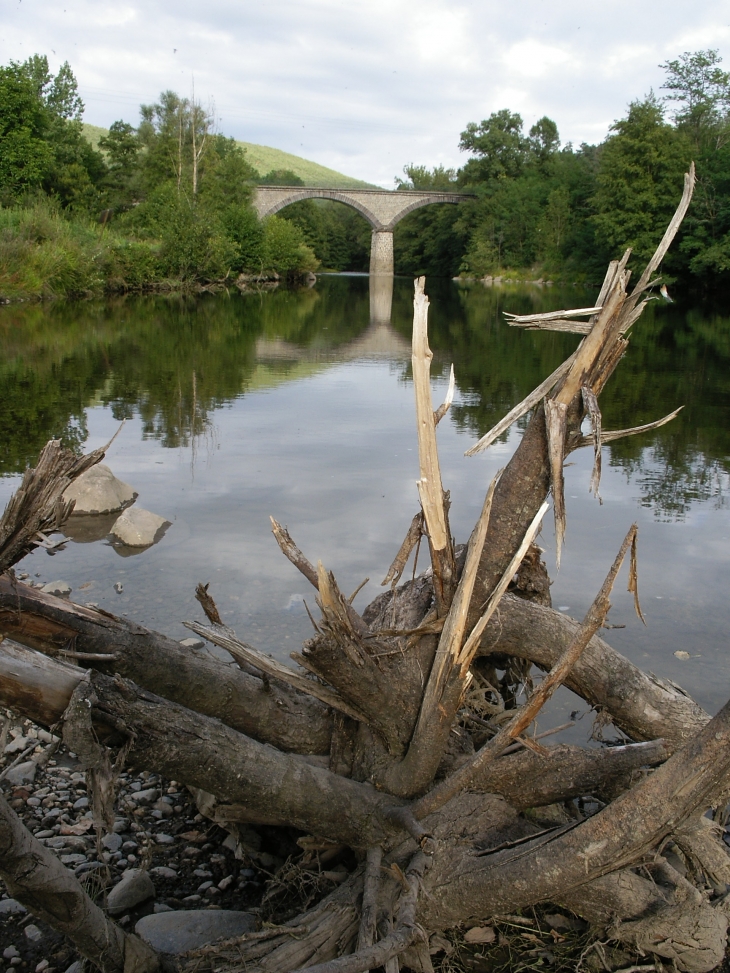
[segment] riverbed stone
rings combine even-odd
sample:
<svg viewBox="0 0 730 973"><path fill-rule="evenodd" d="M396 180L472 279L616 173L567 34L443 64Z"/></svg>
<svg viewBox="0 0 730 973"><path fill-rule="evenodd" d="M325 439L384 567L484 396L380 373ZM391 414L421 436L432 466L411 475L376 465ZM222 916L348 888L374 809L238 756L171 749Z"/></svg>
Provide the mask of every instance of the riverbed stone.
<svg viewBox="0 0 730 973"><path fill-rule="evenodd" d="M139 920L135 927L135 932L157 951L169 954L177 955L216 941L242 935L255 930L255 918L251 913L227 910L206 910L182 910L148 915Z"/></svg>
<svg viewBox="0 0 730 973"><path fill-rule="evenodd" d="M30 760L21 763L6 772L5 779L8 783L16 786L33 782L37 771L37 765L35 761Z"/></svg>
<svg viewBox="0 0 730 973"><path fill-rule="evenodd" d="M19 902L12 898L0 900L0 916L24 914L28 910Z"/></svg>
<svg viewBox="0 0 730 973"><path fill-rule="evenodd" d="M165 530L171 523L164 518L142 508L134 507L126 511L115 521L111 532L121 543L129 547L146 547L152 545L155 541L160 539Z"/></svg>
<svg viewBox="0 0 730 973"><path fill-rule="evenodd" d="M108 896L108 910L110 915L115 916L147 900L155 895L155 889L152 881L148 873L140 869L129 868L125 871L121 880L110 892Z"/></svg>
<svg viewBox="0 0 730 973"><path fill-rule="evenodd" d="M116 512L133 503L138 494L132 487L115 477L111 469L103 464L97 464L78 477L65 491L63 497L67 501L74 499L76 503L72 515L92 515Z"/></svg>

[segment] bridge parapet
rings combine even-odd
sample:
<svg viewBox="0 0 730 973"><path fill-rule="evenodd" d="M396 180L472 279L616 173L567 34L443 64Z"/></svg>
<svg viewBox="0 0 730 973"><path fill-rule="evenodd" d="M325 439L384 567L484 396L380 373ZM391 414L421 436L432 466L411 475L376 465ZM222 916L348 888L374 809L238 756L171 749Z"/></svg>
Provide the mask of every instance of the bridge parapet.
<svg viewBox="0 0 730 973"><path fill-rule="evenodd" d="M254 191L253 205L260 218L274 214L290 204L307 199L329 199L344 203L361 213L373 228L370 270L371 274L393 274L393 254L392 235L395 225L408 214L419 208L436 203L456 204L468 197L468 194L423 191L354 190L301 187L257 186Z"/></svg>
<svg viewBox="0 0 730 973"><path fill-rule="evenodd" d="M457 203L468 196L464 194L420 191L352 190L300 187L257 186L254 192L253 205L260 217L274 214L284 207L301 200L318 198L335 200L355 208L364 216L375 230L391 230L403 217L417 208L435 203Z"/></svg>

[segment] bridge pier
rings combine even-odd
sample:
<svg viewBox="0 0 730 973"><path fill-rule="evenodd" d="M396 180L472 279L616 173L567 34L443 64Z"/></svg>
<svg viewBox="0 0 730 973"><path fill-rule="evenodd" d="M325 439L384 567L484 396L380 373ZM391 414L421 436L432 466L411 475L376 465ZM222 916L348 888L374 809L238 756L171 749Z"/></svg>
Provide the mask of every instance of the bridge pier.
<svg viewBox="0 0 730 973"><path fill-rule="evenodd" d="M394 272L393 241L393 231L375 229L372 233L371 242L370 268L369 272L371 276L386 275L392 276Z"/></svg>

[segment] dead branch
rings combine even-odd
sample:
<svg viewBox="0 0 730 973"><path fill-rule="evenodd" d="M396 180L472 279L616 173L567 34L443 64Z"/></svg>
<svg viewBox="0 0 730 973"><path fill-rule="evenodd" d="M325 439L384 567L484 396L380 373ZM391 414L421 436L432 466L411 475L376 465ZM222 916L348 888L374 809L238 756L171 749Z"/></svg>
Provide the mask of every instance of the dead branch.
<svg viewBox="0 0 730 973"><path fill-rule="evenodd" d="M290 752L325 753L329 751L331 738L331 715L326 707L310 696L303 695L276 681L266 691L261 680L231 665L225 665L207 654L192 651L173 639L124 619L47 594L5 576L0 578L0 633L54 657L62 657L69 650L109 657L109 664L95 661L94 668L110 674L116 672L174 701L178 701L204 714L216 717L236 729Z"/></svg>

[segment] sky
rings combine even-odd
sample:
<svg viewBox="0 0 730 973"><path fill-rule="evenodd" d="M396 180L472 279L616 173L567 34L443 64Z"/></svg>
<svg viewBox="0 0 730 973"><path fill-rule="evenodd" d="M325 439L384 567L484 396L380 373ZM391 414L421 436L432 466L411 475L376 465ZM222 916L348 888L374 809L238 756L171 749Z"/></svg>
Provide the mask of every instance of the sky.
<svg viewBox="0 0 730 973"><path fill-rule="evenodd" d="M545 114L556 121L563 142L601 142L613 122L624 115L628 103L654 89L659 95L665 73L659 65L686 52L716 47L730 69L730 4L723 0L514 0L196 0L0 0L0 64L45 53L54 71L67 59L77 78L86 109L84 121L106 127L118 118L136 124L139 104L154 102L162 90L171 89L214 106L218 130L239 139L282 149L389 189L408 163L459 167L467 158L458 149L460 131L503 107L521 113L527 128Z"/></svg>

